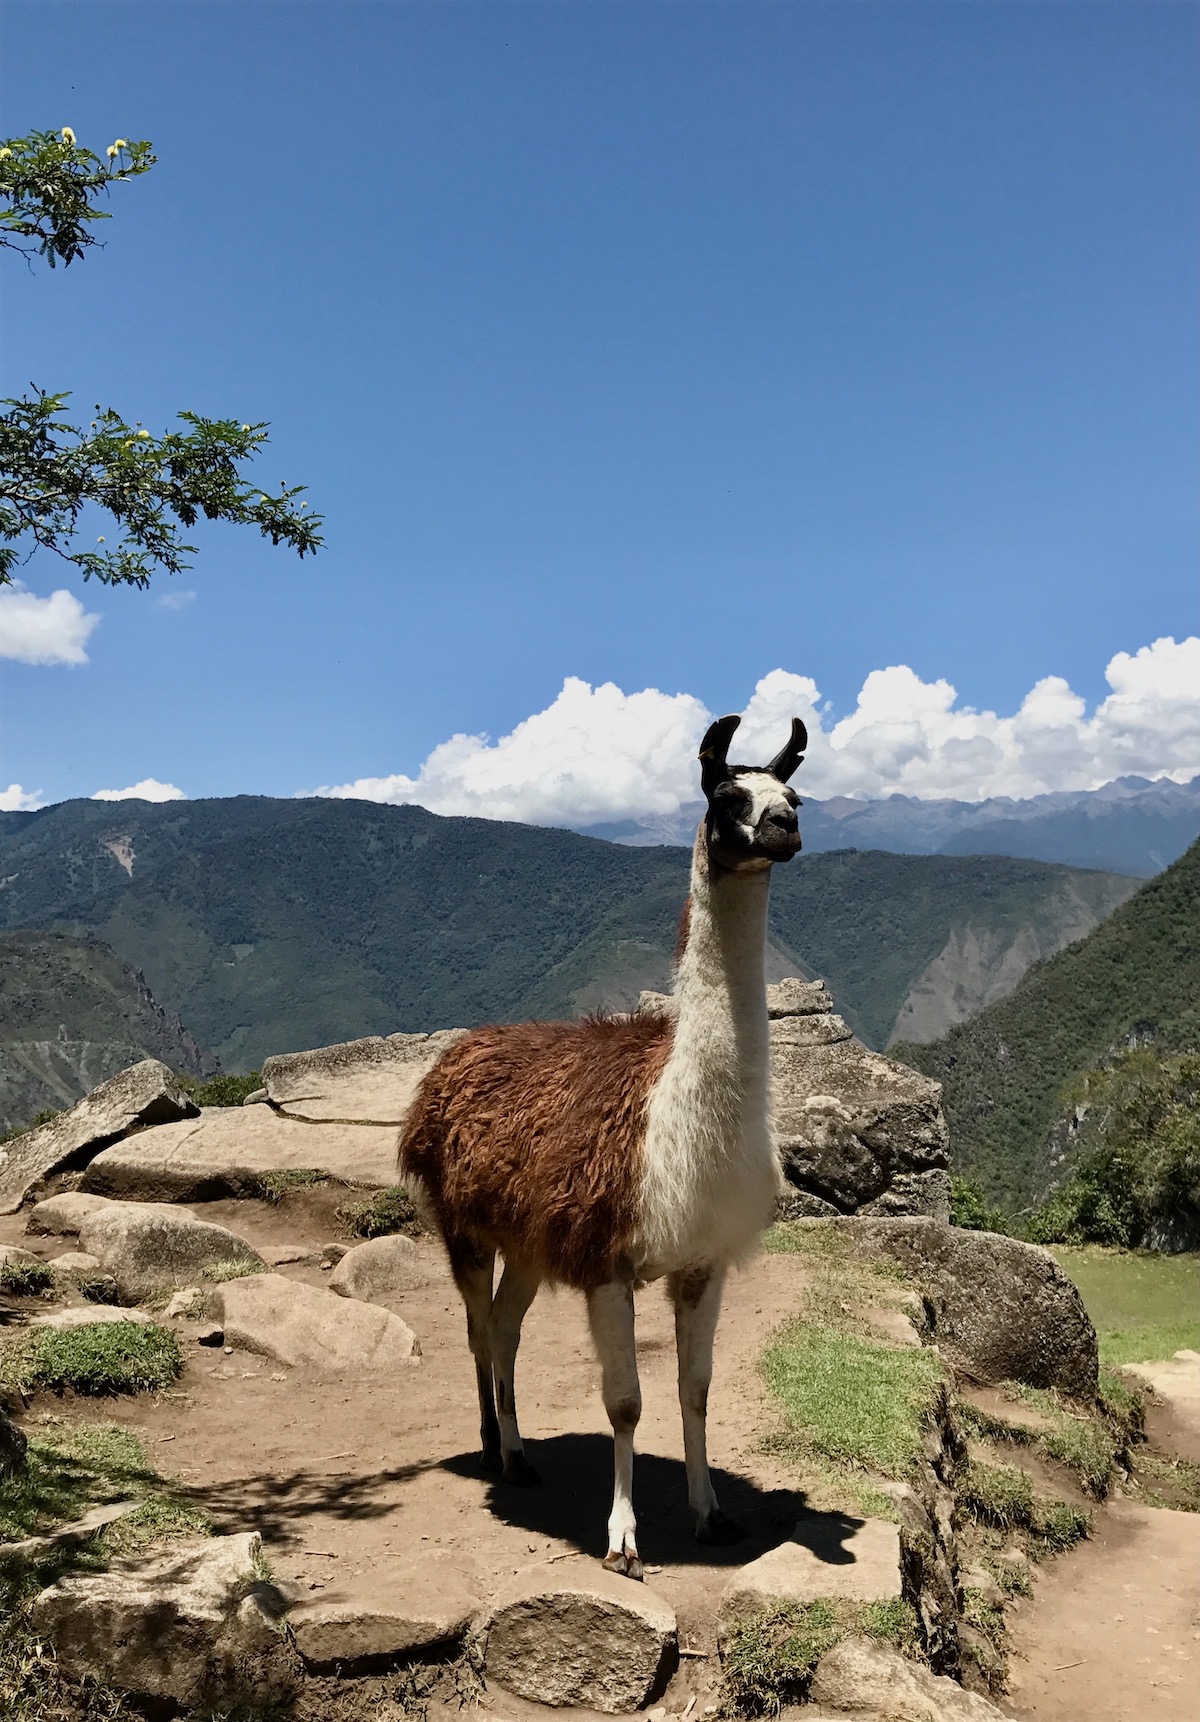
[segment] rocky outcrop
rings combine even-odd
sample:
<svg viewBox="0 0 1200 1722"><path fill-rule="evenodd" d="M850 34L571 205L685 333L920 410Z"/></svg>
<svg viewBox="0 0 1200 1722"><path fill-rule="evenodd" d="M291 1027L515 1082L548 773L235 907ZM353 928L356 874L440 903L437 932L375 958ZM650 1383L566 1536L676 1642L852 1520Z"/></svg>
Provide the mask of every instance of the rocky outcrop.
<svg viewBox="0 0 1200 1722"><path fill-rule="evenodd" d="M393 1312L346 1297L334 1297L323 1287L317 1289L275 1274L262 1274L231 1281L221 1289L219 1303L226 1344L261 1355L289 1367L307 1366L334 1371L388 1370L420 1359L420 1345L413 1331Z"/></svg>
<svg viewBox="0 0 1200 1722"><path fill-rule="evenodd" d="M847 1213L886 1214L926 1214L939 1219L949 1218L948 1133L941 1106L939 1085L861 1044L836 1012L824 983L786 979L768 988L774 1116L784 1172L794 1194L784 1200L787 1217L820 1217Z"/></svg>
<svg viewBox="0 0 1200 1722"><path fill-rule="evenodd" d="M402 1122L423 1075L465 1030L453 1029L433 1032L374 1037L266 1059L262 1072L268 1103L287 1117L312 1122L341 1122L395 1126Z"/></svg>
<svg viewBox="0 0 1200 1722"><path fill-rule="evenodd" d="M1047 1250L1005 1236L953 1227L925 1218L857 1218L834 1222L863 1255L887 1256L899 1263L922 1290L930 1336L972 1379L988 1382L1011 1380L1090 1400L1095 1397L1098 1375L1098 1340L1077 1288Z"/></svg>
<svg viewBox="0 0 1200 1722"><path fill-rule="evenodd" d="M887 1722L1002 1722L1003 1712L979 1694L966 1691L951 1678L938 1675L890 1647L860 1636L843 1639L820 1659L810 1685L810 1700L815 1707L842 1715L887 1718Z"/></svg>
<svg viewBox="0 0 1200 1722"><path fill-rule="evenodd" d="M669 1678L679 1657L675 1612L647 1586L635 1585L602 1571L549 1583L544 1572L521 1575L498 1597L476 1628L476 1646L488 1679L535 1703L588 1708L613 1715L639 1709Z"/></svg>
<svg viewBox="0 0 1200 1722"><path fill-rule="evenodd" d="M0 1146L0 1213L15 1213L31 1189L42 1179L73 1164L85 1162L106 1145L136 1128L196 1116L199 1110L179 1087L167 1065L148 1058L101 1083L72 1109Z"/></svg>
<svg viewBox="0 0 1200 1722"><path fill-rule="evenodd" d="M266 1266L252 1246L225 1228L160 1206L142 1207L132 1203L109 1203L86 1218L80 1230L81 1249L99 1259L104 1270L114 1277L122 1297L131 1301L194 1282L207 1267L240 1266L253 1270Z"/></svg>
<svg viewBox="0 0 1200 1722"><path fill-rule="evenodd" d="M107 1572L67 1578L39 1594L32 1607L33 1628L54 1646L60 1669L75 1679L91 1678L146 1699L206 1707L276 1703L290 1696L299 1682L299 1662L278 1622L284 1601L261 1577L261 1537L251 1533L174 1544L167 1552L113 1565Z"/></svg>

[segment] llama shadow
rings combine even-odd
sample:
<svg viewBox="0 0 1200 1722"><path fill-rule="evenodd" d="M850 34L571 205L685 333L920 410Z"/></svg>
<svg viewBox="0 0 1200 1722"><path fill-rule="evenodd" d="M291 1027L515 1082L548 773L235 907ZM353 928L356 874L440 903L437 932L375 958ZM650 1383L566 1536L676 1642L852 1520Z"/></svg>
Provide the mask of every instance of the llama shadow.
<svg viewBox="0 0 1200 1722"><path fill-rule="evenodd" d="M634 1502L638 1517L639 1545L655 1563L737 1567L786 1539L806 1509L803 1490L762 1489L747 1477L714 1467L711 1476L723 1511L746 1531L743 1539L731 1546L705 1546L695 1542L683 1461L642 1452L635 1459ZM570 1542L583 1554L603 1556L606 1546L606 1525L611 1505L613 1450L610 1436L570 1433L529 1442L526 1453L542 1479L540 1487L515 1487L498 1480L490 1481L485 1505L499 1521L527 1532ZM831 1532L820 1558L840 1563L853 1560L853 1554L835 1549L840 1536L849 1535L856 1521L846 1519L844 1532ZM442 1461L444 1468L464 1476L480 1476L479 1455L472 1453Z"/></svg>

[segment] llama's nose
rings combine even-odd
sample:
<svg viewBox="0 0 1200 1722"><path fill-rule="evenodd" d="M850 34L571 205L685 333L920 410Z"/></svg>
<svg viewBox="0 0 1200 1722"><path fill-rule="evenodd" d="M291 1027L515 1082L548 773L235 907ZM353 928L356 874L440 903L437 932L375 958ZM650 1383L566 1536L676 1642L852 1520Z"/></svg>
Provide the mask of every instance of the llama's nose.
<svg viewBox="0 0 1200 1722"><path fill-rule="evenodd" d="M798 819L795 810L787 810L768 814L765 823L769 826L790 834L796 833L798 829Z"/></svg>

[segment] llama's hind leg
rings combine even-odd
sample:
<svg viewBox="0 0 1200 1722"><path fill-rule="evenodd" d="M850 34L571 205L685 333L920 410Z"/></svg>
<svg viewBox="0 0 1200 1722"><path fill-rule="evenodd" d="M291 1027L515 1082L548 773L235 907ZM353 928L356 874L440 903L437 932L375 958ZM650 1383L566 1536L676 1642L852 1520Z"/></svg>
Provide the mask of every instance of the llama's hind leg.
<svg viewBox="0 0 1200 1722"><path fill-rule="evenodd" d="M669 1277L669 1291L675 1310L679 1395L682 1415L689 1502L694 1514L697 1540L706 1544L727 1544L741 1539L743 1532L736 1522L726 1517L719 1507L709 1472L706 1445L707 1400L711 1380L713 1346L725 1275L724 1267L704 1264Z"/></svg>
<svg viewBox="0 0 1200 1722"><path fill-rule="evenodd" d="M538 1289L539 1277L524 1270L511 1261L506 1261L489 1317L488 1334L499 1422L499 1431L504 1481L518 1485L535 1484L541 1479L525 1457L517 1420L514 1378L516 1357L523 1319Z"/></svg>
<svg viewBox="0 0 1200 1722"><path fill-rule="evenodd" d="M489 1325L493 1301L493 1281L495 1252L465 1239L456 1239L446 1241L453 1273L466 1307L469 1344L475 1363L480 1412L481 1459L484 1470L499 1471L502 1464L501 1433L495 1407Z"/></svg>
<svg viewBox="0 0 1200 1722"><path fill-rule="evenodd" d="M589 1323L602 1370L602 1393L614 1436L614 1497L608 1528L608 1550L603 1563L606 1569L640 1581L644 1574L636 1543L636 1523L632 1495L634 1433L641 1415L641 1397L636 1358L633 1291L626 1281L612 1281L588 1294Z"/></svg>

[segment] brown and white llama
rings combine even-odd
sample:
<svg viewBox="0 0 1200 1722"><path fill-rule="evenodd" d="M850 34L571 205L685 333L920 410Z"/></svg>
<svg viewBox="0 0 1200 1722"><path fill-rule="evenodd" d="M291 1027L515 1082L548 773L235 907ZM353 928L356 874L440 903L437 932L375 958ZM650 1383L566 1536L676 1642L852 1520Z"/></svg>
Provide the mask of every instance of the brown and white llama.
<svg viewBox="0 0 1200 1722"><path fill-rule="evenodd" d="M606 1568L641 1578L632 1495L633 1440L642 1407L635 1352L633 1291L643 1283L665 1277L674 1307L688 1493L700 1542L729 1543L742 1533L719 1509L706 1461L706 1410L715 1330L726 1269L749 1253L771 1216L780 1178L768 1115L769 1046L764 957L770 871L800 850L796 796L786 785L808 745L804 724L793 719L791 740L766 768L729 766L725 757L739 718L733 714L710 726L699 753L707 812L696 837L670 1011L618 1019L486 1027L469 1032L450 1048L421 1084L401 1137L400 1169L443 1236L467 1313L469 1345L476 1361L484 1465L514 1484L539 1480L525 1457L516 1416L514 1368L523 1317L542 1282L563 1283L584 1292L615 1444L615 1483ZM505 1263L493 1296L495 1254Z"/></svg>

